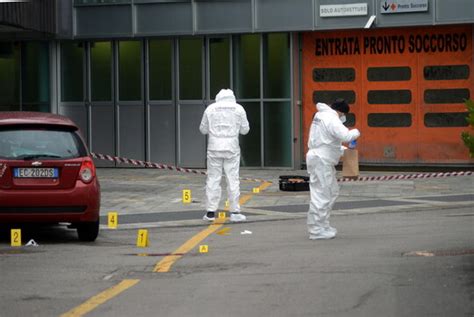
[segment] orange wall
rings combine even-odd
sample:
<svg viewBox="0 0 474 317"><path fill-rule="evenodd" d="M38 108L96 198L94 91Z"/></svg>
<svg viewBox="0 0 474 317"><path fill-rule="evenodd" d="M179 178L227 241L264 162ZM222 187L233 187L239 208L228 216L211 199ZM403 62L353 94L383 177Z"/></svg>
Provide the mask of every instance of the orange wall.
<svg viewBox="0 0 474 317"><path fill-rule="evenodd" d="M308 32L303 34L303 116L304 144L306 149L310 124L315 111L313 91L350 90L355 91L355 101L351 106L351 110L356 116L356 127L361 130L362 135L358 143L361 162L396 163L474 163L469 157L467 149L460 139L461 132L470 129L466 127L426 127L424 121L425 113L466 112L464 103L434 104L425 103L424 95L426 89L439 89L460 88L469 90L470 98L474 100L474 62L472 42L473 38L472 26L455 26L380 29L376 30L351 30L332 32ZM437 65L469 65L469 75L468 79L448 80L425 80L424 67ZM367 118L369 113L410 113L412 120L411 127L369 127ZM368 81L367 76L368 67L410 67L412 76L407 80L399 81ZM411 102L406 104L368 104L368 91L375 90L411 90ZM348 82L314 82L313 77L313 68L354 68L356 80Z"/></svg>

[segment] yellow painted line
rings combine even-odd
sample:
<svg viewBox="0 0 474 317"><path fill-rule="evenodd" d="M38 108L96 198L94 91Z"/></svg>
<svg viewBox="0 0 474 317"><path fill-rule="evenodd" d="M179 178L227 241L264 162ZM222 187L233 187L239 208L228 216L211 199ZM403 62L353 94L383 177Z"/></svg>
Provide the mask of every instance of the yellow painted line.
<svg viewBox="0 0 474 317"><path fill-rule="evenodd" d="M137 284L141 280L135 279L127 279L114 286L92 297L88 300L82 304L65 313L60 316L63 317L77 317L82 316L88 313L109 300L118 295L127 289Z"/></svg>
<svg viewBox="0 0 474 317"><path fill-rule="evenodd" d="M229 233L228 233L231 229L230 227L226 227L216 232L216 234L221 235L229 235Z"/></svg>
<svg viewBox="0 0 474 317"><path fill-rule="evenodd" d="M271 185L273 184L269 182L265 182L263 183L259 186L260 190L264 190L270 186Z"/></svg>
<svg viewBox="0 0 474 317"><path fill-rule="evenodd" d="M222 224L213 223L208 227L194 236L178 248L172 253L184 254L190 251L202 241L210 235L219 229L224 225ZM168 272L173 264L183 256L181 255L172 255L164 257L160 262L159 261L152 272L160 272L158 273Z"/></svg>
<svg viewBox="0 0 474 317"><path fill-rule="evenodd" d="M225 219L216 218L213 224L197 234L187 241L172 253L175 254L182 254L180 255L173 255L167 256L157 263L152 272L159 273L164 273L169 271L174 263L180 259L183 255L191 250L195 247L202 241L210 235L217 231L224 225ZM239 201L240 205L244 204L254 195L250 194L245 195L240 197ZM265 182L259 186L260 190L264 190L272 184L268 182ZM228 211L228 206L224 210Z"/></svg>

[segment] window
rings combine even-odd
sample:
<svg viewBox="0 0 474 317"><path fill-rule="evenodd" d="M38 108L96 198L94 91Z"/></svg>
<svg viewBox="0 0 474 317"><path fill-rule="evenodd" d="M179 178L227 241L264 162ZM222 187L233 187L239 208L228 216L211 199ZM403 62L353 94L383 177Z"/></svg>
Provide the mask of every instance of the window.
<svg viewBox="0 0 474 317"><path fill-rule="evenodd" d="M351 82L355 81L355 69L351 68L314 68L313 71L313 81L318 82Z"/></svg>
<svg viewBox="0 0 474 317"><path fill-rule="evenodd" d="M245 35L235 36L233 46L234 53L233 54L234 58L233 63L234 86L235 94L238 99L245 99L260 98L260 35L253 34L251 35Z"/></svg>
<svg viewBox="0 0 474 317"><path fill-rule="evenodd" d="M346 122L343 124L347 127L354 127L356 123L356 117L354 113L347 113L349 114L345 114L346 118Z"/></svg>
<svg viewBox="0 0 474 317"><path fill-rule="evenodd" d="M91 42L91 92L93 101L108 101L112 100L112 51L111 42Z"/></svg>
<svg viewBox="0 0 474 317"><path fill-rule="evenodd" d="M292 145L291 138L291 113L290 102L264 102L264 165L268 167L275 167L290 166L291 164Z"/></svg>
<svg viewBox="0 0 474 317"><path fill-rule="evenodd" d="M369 81L407 81L411 79L411 71L410 67L372 67L367 69L367 77Z"/></svg>
<svg viewBox="0 0 474 317"><path fill-rule="evenodd" d="M79 157L87 155L85 147L76 132L59 130L48 129L50 130L42 129L38 130L33 128L25 127L19 129L15 128L8 128L0 130L0 157L11 159L22 159L29 156L33 157L50 159L73 158Z"/></svg>
<svg viewBox="0 0 474 317"><path fill-rule="evenodd" d="M424 123L426 127L464 127L468 126L467 118L468 114L467 112L454 112L450 113L426 113L424 117Z"/></svg>
<svg viewBox="0 0 474 317"><path fill-rule="evenodd" d="M354 104L356 100L356 96L354 91L350 90L345 91L333 90L326 90L324 91L314 91L313 94L313 101L315 104L319 102L325 103L329 105L331 105L337 98L341 98L345 99L346 102L350 104Z"/></svg>
<svg viewBox="0 0 474 317"><path fill-rule="evenodd" d="M264 94L264 98L290 98L290 76L290 35L287 33L276 33L272 34L267 34L263 36L263 64L264 68L263 72Z"/></svg>
<svg viewBox="0 0 474 317"><path fill-rule="evenodd" d="M179 56L179 80L180 100L202 100L202 54L203 43L202 39L199 38L195 39L180 39Z"/></svg>
<svg viewBox="0 0 474 317"><path fill-rule="evenodd" d="M441 66L424 66L424 76L425 80L457 80L468 79L470 74L470 70L468 65L445 65Z"/></svg>
<svg viewBox="0 0 474 317"><path fill-rule="evenodd" d="M218 92L222 89L226 88L230 88L230 42L228 38L212 38L209 40L210 60L210 99L214 99Z"/></svg>
<svg viewBox="0 0 474 317"><path fill-rule="evenodd" d="M142 99L142 90L141 86L142 84L141 61L142 54L140 41L121 41L119 44L119 100L124 101L134 101Z"/></svg>
<svg viewBox="0 0 474 317"><path fill-rule="evenodd" d="M373 113L368 115L368 126L371 127L410 127L412 123L411 114L409 113Z"/></svg>
<svg viewBox="0 0 474 317"><path fill-rule="evenodd" d="M20 47L12 42L2 42L0 45L0 111L16 111L20 110L20 58Z"/></svg>
<svg viewBox="0 0 474 317"><path fill-rule="evenodd" d="M151 100L172 100L172 94L172 40L164 39L166 40L149 40L149 83L150 87L149 96Z"/></svg>
<svg viewBox="0 0 474 317"><path fill-rule="evenodd" d="M50 93L49 62L49 50L47 42L26 42L22 44L22 75L21 79L22 85L22 111L34 111L49 112Z"/></svg>
<svg viewBox="0 0 474 317"><path fill-rule="evenodd" d="M241 158L241 162L242 166L261 166L261 119L260 102L241 102L240 104L243 106L246 112L250 127L250 132L246 135L240 135Z"/></svg>
<svg viewBox="0 0 474 317"><path fill-rule="evenodd" d="M61 45L61 100L67 102L83 102L84 100L83 74L84 54L83 42L63 42Z"/></svg>
<svg viewBox="0 0 474 317"><path fill-rule="evenodd" d="M233 36L233 86L237 99L244 106L251 127L249 135L241 137L242 166L290 167L292 163L292 126L291 103L291 92L290 33L273 33L262 35L255 34ZM263 87L263 96L260 94Z"/></svg>
<svg viewBox="0 0 474 317"><path fill-rule="evenodd" d="M371 104L410 104L412 100L411 91L409 90L369 90L368 93L368 103Z"/></svg>
<svg viewBox="0 0 474 317"><path fill-rule="evenodd" d="M470 99L470 93L469 89L429 89L424 91L424 99L425 103L430 104L442 104L459 103L463 103L465 99Z"/></svg>

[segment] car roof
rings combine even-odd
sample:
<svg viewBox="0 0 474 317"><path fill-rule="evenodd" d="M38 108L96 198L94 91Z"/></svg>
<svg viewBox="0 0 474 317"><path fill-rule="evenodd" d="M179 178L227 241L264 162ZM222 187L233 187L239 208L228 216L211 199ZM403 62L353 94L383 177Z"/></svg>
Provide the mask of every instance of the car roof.
<svg viewBox="0 0 474 317"><path fill-rule="evenodd" d="M50 113L34 112L15 111L13 112L0 112L0 126L15 125L37 125L60 126L73 128L74 130L78 129L77 125L71 120L67 117L60 115Z"/></svg>

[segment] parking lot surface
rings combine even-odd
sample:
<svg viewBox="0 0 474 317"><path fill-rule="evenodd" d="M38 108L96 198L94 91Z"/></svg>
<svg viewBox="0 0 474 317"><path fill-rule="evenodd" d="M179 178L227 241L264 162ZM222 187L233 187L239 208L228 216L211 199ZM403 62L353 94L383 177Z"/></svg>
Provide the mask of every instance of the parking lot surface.
<svg viewBox="0 0 474 317"><path fill-rule="evenodd" d="M249 218L247 223L233 224L223 220L213 224L203 223L205 176L152 169L121 168L111 169L101 168L98 172L102 186L101 233L95 243L78 243L75 231L60 227L25 227L22 232L24 244L32 238L40 245L35 247L10 247L8 228L0 229L0 298L0 316L218 316L469 316L474 313L472 298L474 294L474 176L464 176L408 180L341 183L341 194L331 218L332 223L340 232L335 239L327 241L311 241L307 238L305 219L309 201L309 192L281 192L278 187L278 176L293 174L305 175L305 171L243 170L240 175L245 178L259 178L261 182L241 181L242 210ZM118 212L118 229L107 229L107 214L112 211ZM149 246L137 247L138 229L147 229ZM181 192L186 188L192 191L192 203L183 205ZM382 172L362 172L363 175L388 175ZM262 189L258 194L252 191L256 186Z"/></svg>

